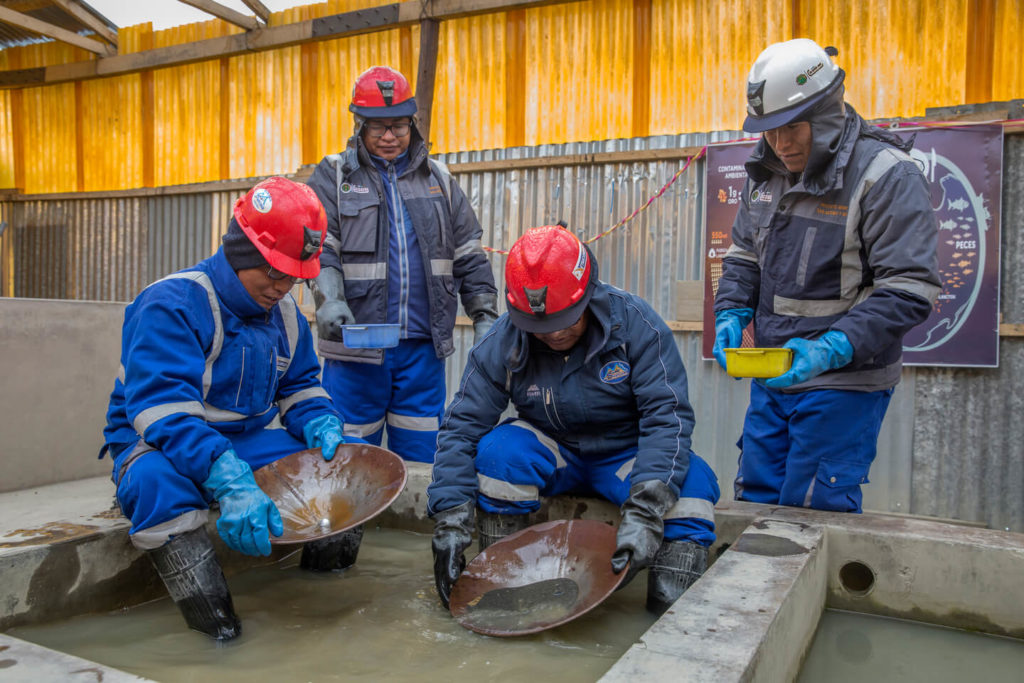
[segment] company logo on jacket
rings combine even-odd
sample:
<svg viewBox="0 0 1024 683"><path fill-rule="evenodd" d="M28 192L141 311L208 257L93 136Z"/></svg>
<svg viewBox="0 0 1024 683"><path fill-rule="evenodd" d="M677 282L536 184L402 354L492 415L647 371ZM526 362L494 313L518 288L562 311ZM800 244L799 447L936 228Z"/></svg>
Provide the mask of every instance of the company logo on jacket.
<svg viewBox="0 0 1024 683"><path fill-rule="evenodd" d="M527 389L526 394L527 398L541 398L541 389L535 384L531 384Z"/></svg>
<svg viewBox="0 0 1024 683"><path fill-rule="evenodd" d="M620 383L629 377L630 371L630 367L629 363L622 361L611 361L603 366L600 371L600 377L601 381L607 384L615 384Z"/></svg>

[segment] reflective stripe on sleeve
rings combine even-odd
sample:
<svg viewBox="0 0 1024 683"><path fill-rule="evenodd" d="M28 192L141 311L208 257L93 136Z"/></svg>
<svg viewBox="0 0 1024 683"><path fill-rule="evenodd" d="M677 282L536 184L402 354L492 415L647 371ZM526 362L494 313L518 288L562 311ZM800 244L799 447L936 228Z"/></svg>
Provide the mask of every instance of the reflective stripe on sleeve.
<svg viewBox="0 0 1024 683"><path fill-rule="evenodd" d="M479 487L479 492L494 499L506 501L534 501L539 500L539 487L530 485L518 485L492 478L478 473Z"/></svg>
<svg viewBox="0 0 1024 683"><path fill-rule="evenodd" d="M409 416L388 412L386 415L387 424L391 426L412 431L427 432L439 430L438 417L417 417Z"/></svg>
<svg viewBox="0 0 1024 683"><path fill-rule="evenodd" d="M319 387L313 387L301 390L281 399L277 403L281 416L285 414L297 403L304 400L314 398L324 398L330 400L330 398L326 391Z"/></svg>
<svg viewBox="0 0 1024 683"><path fill-rule="evenodd" d="M193 415L199 417L206 417L206 412L202 403L195 401L168 403L154 406L140 412L133 421L133 427L140 436L144 436L146 430L156 422L169 416L177 414Z"/></svg>
<svg viewBox="0 0 1024 683"><path fill-rule="evenodd" d="M676 502L663 517L665 519L688 518L701 519L713 522L715 521L713 502L700 498L681 497Z"/></svg>

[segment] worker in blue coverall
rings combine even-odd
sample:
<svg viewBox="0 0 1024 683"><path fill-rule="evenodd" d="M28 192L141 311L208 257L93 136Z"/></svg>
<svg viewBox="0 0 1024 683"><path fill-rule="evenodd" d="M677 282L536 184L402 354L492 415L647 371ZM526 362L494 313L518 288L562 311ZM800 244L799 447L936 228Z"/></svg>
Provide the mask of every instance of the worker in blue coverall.
<svg viewBox="0 0 1024 683"><path fill-rule="evenodd" d="M715 358L725 368L724 348L739 347L743 329L753 320L757 346L793 349L792 366L781 376L751 383L749 408L744 421L735 496L739 500L850 512L862 510L862 490L876 453L878 432L902 367L902 339L909 330L926 319L940 288L936 258L937 227L926 180L907 152L912 144L865 122L843 99L845 74L831 59L838 53L804 38L770 45L757 59L748 77L746 131L764 134L746 165L748 177L715 297Z"/></svg>
<svg viewBox="0 0 1024 683"><path fill-rule="evenodd" d="M354 114L355 130L344 152L323 158L308 181L323 203L328 216L328 232L319 275L312 284L317 310L318 350L324 359L323 384L343 416L345 432L380 446L386 426L388 448L409 461L432 462L435 450L437 431L446 398L445 359L454 352L453 333L459 292L465 312L473 321L475 343L497 319L497 296L491 267L481 245L482 230L464 193L443 164L428 158L428 149L416 126L417 105L405 76L388 66L374 66L357 77L349 110ZM344 344L343 327L350 324L398 324L399 344L392 348L350 348ZM355 563L362 532L361 525L345 533L353 552L346 562Z"/></svg>
<svg viewBox="0 0 1024 683"><path fill-rule="evenodd" d="M230 548L251 555L270 555L270 536L283 533L282 519L274 504L255 482L252 472L289 454L318 446L328 461L344 438L342 421L318 379L319 367L309 327L289 292L294 283L317 276L327 217L311 189L280 177L260 182L238 201L222 246L212 257L147 286L126 309L122 337L121 366L109 403L104 449L114 458L113 477L120 509L131 521L130 538L135 546L147 552L189 626L218 640L234 639L241 631L228 588L205 527L210 504L219 503L218 533ZM314 570L330 570L332 557L346 550L332 547L330 537L304 549L303 565Z"/></svg>
<svg viewBox="0 0 1024 683"><path fill-rule="evenodd" d="M707 548L714 540L714 505L720 496L716 478L709 466L690 450L695 415L688 401L686 373L669 327L643 299L598 281L598 265L589 249L571 232L557 225L530 229L511 248L506 265L508 311L471 351L461 383L442 424L428 497L428 511L435 521L433 545L435 579L442 605L448 606L451 589L465 566L464 552L469 545L479 507L479 549L529 525L528 515L540 508L540 497L575 491L599 495L622 507L616 550L610 561L616 574L629 566L627 581L639 570L649 566L647 605L654 612L664 611L706 570ZM518 415L497 424L510 399Z"/></svg>

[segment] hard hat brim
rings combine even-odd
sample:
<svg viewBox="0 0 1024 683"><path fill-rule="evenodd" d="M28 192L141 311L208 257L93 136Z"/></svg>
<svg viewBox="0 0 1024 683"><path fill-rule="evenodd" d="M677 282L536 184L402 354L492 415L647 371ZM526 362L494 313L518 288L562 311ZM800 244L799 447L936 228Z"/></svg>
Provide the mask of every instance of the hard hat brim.
<svg viewBox="0 0 1024 683"><path fill-rule="evenodd" d="M579 300L570 306L552 315L538 316L524 312L510 305L507 310L511 321L514 326L526 332L537 334L545 334L559 331L570 327L576 323L584 313L596 287L596 278L592 278L583 295Z"/></svg>
<svg viewBox="0 0 1024 683"><path fill-rule="evenodd" d="M350 104L349 108L351 112L365 119L376 118L393 118L406 116L412 117L418 110L415 100L411 98L400 103L391 106L379 107L369 107Z"/></svg>
<svg viewBox="0 0 1024 683"><path fill-rule="evenodd" d="M845 72L840 68L838 74L828 87L820 91L809 98L784 109L778 110L767 115L758 117L748 114L742 126L744 131L754 133L762 133L802 119L809 111L813 109L822 101L834 93L844 82Z"/></svg>

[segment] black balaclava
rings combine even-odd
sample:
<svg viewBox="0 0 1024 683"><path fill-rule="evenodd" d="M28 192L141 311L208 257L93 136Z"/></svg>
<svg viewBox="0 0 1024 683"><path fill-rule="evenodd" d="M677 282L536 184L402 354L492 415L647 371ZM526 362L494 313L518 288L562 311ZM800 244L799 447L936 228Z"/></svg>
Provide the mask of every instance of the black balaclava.
<svg viewBox="0 0 1024 683"><path fill-rule="evenodd" d="M234 271L264 266L268 265L265 259L241 228L236 219L232 218L227 233L222 237L223 250L228 261Z"/></svg>
<svg viewBox="0 0 1024 683"><path fill-rule="evenodd" d="M803 175L806 180L822 173L830 164L840 147L846 120L845 106L843 100L845 86L841 85L835 92L826 97L818 104L802 119L810 123L812 134L812 146Z"/></svg>

